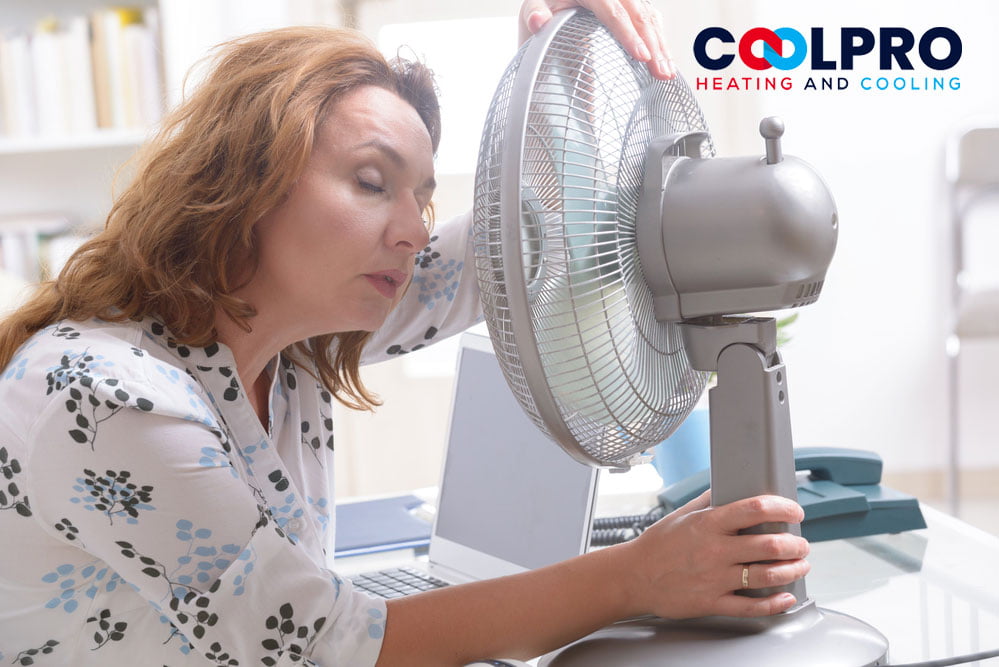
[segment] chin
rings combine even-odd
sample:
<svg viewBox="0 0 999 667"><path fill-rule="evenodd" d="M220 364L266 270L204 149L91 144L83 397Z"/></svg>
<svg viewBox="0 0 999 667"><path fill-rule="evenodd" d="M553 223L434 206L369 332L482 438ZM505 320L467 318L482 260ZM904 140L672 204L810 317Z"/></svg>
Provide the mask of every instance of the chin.
<svg viewBox="0 0 999 667"><path fill-rule="evenodd" d="M382 327L390 314L391 310L387 309L376 313L370 313L356 319L344 326L342 322L336 331L355 331L372 332L376 331Z"/></svg>

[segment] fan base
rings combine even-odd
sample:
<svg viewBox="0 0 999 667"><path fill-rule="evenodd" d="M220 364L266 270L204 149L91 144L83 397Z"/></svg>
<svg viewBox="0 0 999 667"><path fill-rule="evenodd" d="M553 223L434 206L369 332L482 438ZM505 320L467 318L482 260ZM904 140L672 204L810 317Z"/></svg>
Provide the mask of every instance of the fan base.
<svg viewBox="0 0 999 667"><path fill-rule="evenodd" d="M540 667L657 667L701 665L760 666L863 667L887 664L888 641L873 627L851 616L819 608L810 600L792 611L761 619L748 619L716 617L678 621L651 618L619 623L600 630L541 659Z"/></svg>

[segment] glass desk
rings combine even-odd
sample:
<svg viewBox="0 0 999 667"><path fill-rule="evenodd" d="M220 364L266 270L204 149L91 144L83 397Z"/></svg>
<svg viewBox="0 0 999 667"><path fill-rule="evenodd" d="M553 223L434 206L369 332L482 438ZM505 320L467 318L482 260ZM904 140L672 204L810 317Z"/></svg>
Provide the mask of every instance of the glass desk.
<svg viewBox="0 0 999 667"><path fill-rule="evenodd" d="M874 626L888 638L890 665L945 658L999 648L999 539L925 505L921 508L928 525L927 529L896 534L813 543L809 559L813 569L807 578L808 595L824 608L849 614ZM336 570L345 574L400 565L417 557L411 549L336 560ZM999 659L982 663L999 665Z"/></svg>
<svg viewBox="0 0 999 667"><path fill-rule="evenodd" d="M924 505L922 509L928 529L896 534L814 543L808 559L813 568L806 581L809 595L822 607L852 615L871 624L888 638L890 664L932 660L999 648L999 539Z"/></svg>

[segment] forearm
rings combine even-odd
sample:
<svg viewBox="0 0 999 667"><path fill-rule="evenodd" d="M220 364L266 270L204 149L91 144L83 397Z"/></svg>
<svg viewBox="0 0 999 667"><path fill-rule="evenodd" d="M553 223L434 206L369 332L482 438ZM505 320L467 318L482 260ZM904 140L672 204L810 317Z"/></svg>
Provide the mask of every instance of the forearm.
<svg viewBox="0 0 999 667"><path fill-rule="evenodd" d="M377 665L381 667L400 665L413 666L463 665L478 659L505 657L528 659L554 649L616 620L637 613L633 598L627 545L620 545L537 570L498 579L447 588L389 602L385 637Z"/></svg>

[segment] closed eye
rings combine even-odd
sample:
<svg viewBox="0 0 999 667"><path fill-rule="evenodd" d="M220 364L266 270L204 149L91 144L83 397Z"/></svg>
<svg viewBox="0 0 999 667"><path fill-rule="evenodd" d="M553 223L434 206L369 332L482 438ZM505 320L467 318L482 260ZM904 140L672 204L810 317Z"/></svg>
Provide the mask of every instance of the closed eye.
<svg viewBox="0 0 999 667"><path fill-rule="evenodd" d="M358 184L361 188L370 192L377 193L384 193L385 189L382 187L366 181L358 179Z"/></svg>

